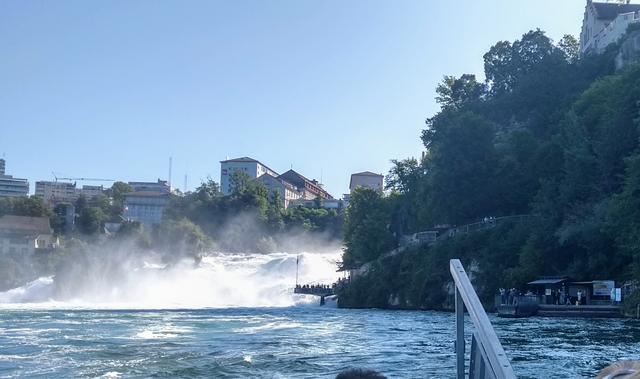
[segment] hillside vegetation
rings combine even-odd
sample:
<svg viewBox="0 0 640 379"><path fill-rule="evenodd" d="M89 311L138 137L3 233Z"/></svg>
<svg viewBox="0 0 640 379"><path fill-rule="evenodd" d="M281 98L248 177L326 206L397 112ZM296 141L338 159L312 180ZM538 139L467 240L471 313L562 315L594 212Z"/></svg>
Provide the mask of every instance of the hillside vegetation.
<svg viewBox="0 0 640 379"><path fill-rule="evenodd" d="M487 301L498 287L524 288L525 283L540 275L566 275L576 279L614 279L621 282L640 278L640 156L639 150L640 66L634 64L619 72L614 71L615 44L601 55L579 58L576 39L567 35L555 45L541 30L534 30L513 42L497 42L484 56L485 82L480 82L472 74L445 78L436 89L441 110L427 120L421 137L426 153L419 159L396 160L387 179L388 193L384 195L363 189L355 192L345 218L344 267L355 267L378 258L396 246L401 235L427 230L438 224L459 225L493 217L523 214L534 215L525 222L503 223L492 229L474 233L377 261L367 275L360 277L341 294L341 306L380 307L439 308L446 305L449 279L448 262L450 258L461 258L468 269L472 269L479 294Z"/></svg>

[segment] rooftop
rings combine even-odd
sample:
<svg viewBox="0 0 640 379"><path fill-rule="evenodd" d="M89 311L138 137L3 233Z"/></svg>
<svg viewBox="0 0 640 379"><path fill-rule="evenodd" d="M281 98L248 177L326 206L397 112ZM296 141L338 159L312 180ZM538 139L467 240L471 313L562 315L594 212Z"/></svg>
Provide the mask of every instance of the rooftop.
<svg viewBox="0 0 640 379"><path fill-rule="evenodd" d="M277 173L277 172L261 162L255 159L248 157L244 156L246 157L243 157L231 159L220 161L220 163L257 163L263 166L269 170L275 173Z"/></svg>
<svg viewBox="0 0 640 379"><path fill-rule="evenodd" d="M5 231L17 231L29 233L44 234L51 234L52 232L48 217L33 217L9 215L6 215L0 218L0 230Z"/></svg>
<svg viewBox="0 0 640 379"><path fill-rule="evenodd" d="M249 157L241 157L239 158L229 159L221 161L221 163L238 162L256 162L261 163L257 160Z"/></svg>
<svg viewBox="0 0 640 379"><path fill-rule="evenodd" d="M640 11L640 4L629 4L611 3L607 3L593 2L592 5L593 5L599 19L608 20L612 20L616 18L620 14L629 13L633 12Z"/></svg>
<svg viewBox="0 0 640 379"><path fill-rule="evenodd" d="M352 176L371 176L380 177L384 177L384 175L379 174L368 171L363 171L365 172L361 172L352 174Z"/></svg>

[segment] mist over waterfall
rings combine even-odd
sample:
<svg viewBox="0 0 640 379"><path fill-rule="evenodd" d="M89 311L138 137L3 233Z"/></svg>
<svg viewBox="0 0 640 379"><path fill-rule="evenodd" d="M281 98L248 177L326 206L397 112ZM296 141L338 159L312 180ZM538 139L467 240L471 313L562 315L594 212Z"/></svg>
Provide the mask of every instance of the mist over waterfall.
<svg viewBox="0 0 640 379"><path fill-rule="evenodd" d="M0 307L48 307L131 308L149 308L158 309L171 308L282 307L308 303L316 304L317 299L293 294L296 277L296 261L299 256L299 283L332 283L340 276L336 271L336 262L340 257L341 251L337 248L329 251L292 253L282 252L266 254L212 253L205 255L197 265L191 258L167 264L153 255L126 259L98 259L90 264L83 264L63 276L41 277L23 286L0 293Z"/></svg>

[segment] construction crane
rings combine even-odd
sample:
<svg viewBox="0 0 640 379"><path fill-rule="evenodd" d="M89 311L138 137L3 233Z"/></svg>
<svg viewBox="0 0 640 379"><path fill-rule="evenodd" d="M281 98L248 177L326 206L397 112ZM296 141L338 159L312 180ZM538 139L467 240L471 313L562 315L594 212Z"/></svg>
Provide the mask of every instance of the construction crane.
<svg viewBox="0 0 640 379"><path fill-rule="evenodd" d="M74 177L58 177L55 172L51 172L54 177L56 182L59 180L80 181L95 181L110 182L114 182L117 181L113 179L95 178Z"/></svg>

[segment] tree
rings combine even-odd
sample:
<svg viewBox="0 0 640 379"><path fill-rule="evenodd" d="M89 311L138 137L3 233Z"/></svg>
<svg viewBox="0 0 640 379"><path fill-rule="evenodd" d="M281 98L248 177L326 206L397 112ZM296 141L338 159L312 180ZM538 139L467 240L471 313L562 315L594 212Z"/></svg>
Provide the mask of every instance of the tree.
<svg viewBox="0 0 640 379"><path fill-rule="evenodd" d="M133 192L133 189L129 184L119 181L114 182L112 186L108 192L113 200L114 204L120 205L121 207L124 202L126 193Z"/></svg>
<svg viewBox="0 0 640 379"><path fill-rule="evenodd" d="M102 233L105 221L107 220L107 216L104 213L101 208L97 207L89 206L85 206L79 211L79 215L77 219L77 226L80 232L87 235L92 235Z"/></svg>
<svg viewBox="0 0 640 379"><path fill-rule="evenodd" d="M397 160L395 159L391 160L392 167L385 179L385 188L389 190L396 191L402 193L406 193L416 188L417 184L421 177L423 169L422 167L415 158L408 158L403 160Z"/></svg>
<svg viewBox="0 0 640 379"><path fill-rule="evenodd" d="M537 29L523 35L521 39L516 41L512 44L508 42L504 41L499 42L490 48L489 52L484 55L484 59L485 77L490 86L491 93L495 96L506 94L512 91L519 81L543 62L548 59L552 59L563 58L563 53L553 45L550 39L546 37L543 31Z"/></svg>
<svg viewBox="0 0 640 379"><path fill-rule="evenodd" d="M50 217L52 213L50 208L38 197L34 196L30 197L0 198L0 216L7 214L12 215L34 217Z"/></svg>
<svg viewBox="0 0 640 379"><path fill-rule="evenodd" d="M493 126L483 118L473 113L463 112L452 116L439 118L434 126L438 133L437 138L431 144L431 148L425 162L426 172L426 203L423 212L429 213L425 217L435 223L463 223L489 215L496 204L495 194L493 190L495 183L496 154L493 142Z"/></svg>
<svg viewBox="0 0 640 379"><path fill-rule="evenodd" d="M239 196L243 194L248 189L252 179L248 174L242 171L235 170L230 176L230 181L232 188L232 195Z"/></svg>
<svg viewBox="0 0 640 379"><path fill-rule="evenodd" d="M222 195L220 189L219 184L212 179L211 178L207 178L206 182L202 182L200 186L195 190L199 200L207 202ZM232 180L234 177L232 173Z"/></svg>
<svg viewBox="0 0 640 379"><path fill-rule="evenodd" d="M465 74L458 78L451 76L445 76L442 82L437 86L436 91L437 95L436 100L442 107L449 107L459 109L467 103L480 100L485 91L485 85L476 81L475 75L469 74Z"/></svg>
<svg viewBox="0 0 640 379"><path fill-rule="evenodd" d="M568 62L572 63L577 62L580 56L580 52L579 41L573 36L568 34L563 36L561 40L558 43L558 47L563 53Z"/></svg>
<svg viewBox="0 0 640 379"><path fill-rule="evenodd" d="M390 227L391 210L388 201L380 192L365 188L358 188L353 191L346 213L344 227L344 245L343 264L347 267L357 266L372 260L389 251L396 245Z"/></svg>
<svg viewBox="0 0 640 379"><path fill-rule="evenodd" d="M281 232L284 228L284 215L285 211L284 206L284 200L281 196L279 192L275 191L271 193L268 205L266 216L267 226L271 232Z"/></svg>

